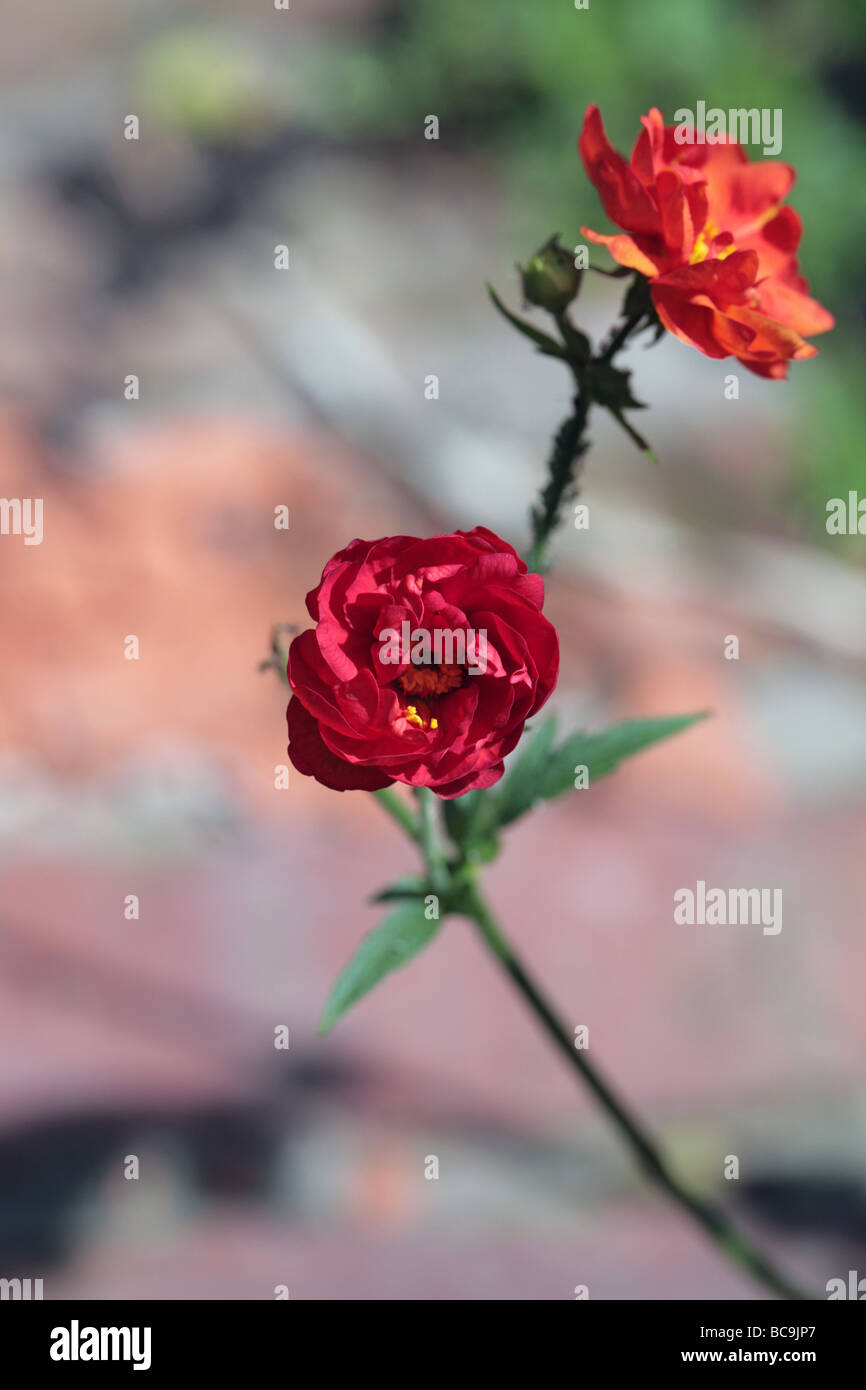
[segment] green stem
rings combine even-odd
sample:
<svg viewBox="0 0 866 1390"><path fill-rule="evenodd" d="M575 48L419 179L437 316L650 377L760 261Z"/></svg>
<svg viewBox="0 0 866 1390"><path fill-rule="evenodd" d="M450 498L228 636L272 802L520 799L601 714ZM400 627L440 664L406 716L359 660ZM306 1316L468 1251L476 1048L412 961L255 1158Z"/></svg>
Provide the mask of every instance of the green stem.
<svg viewBox="0 0 866 1390"><path fill-rule="evenodd" d="M550 538L559 523L562 504L570 490L576 487L578 462L588 446L583 437L588 418L591 401L585 390L579 390L575 397L573 413L564 421L555 437L548 466L549 480L541 494L539 504L532 513L533 543L527 558L529 572L540 573L545 567Z"/></svg>
<svg viewBox="0 0 866 1390"><path fill-rule="evenodd" d="M577 388L572 413L563 423L555 436L548 464L548 480L532 513L533 540L526 563L531 572L540 573L546 567L550 538L560 521L563 502L576 494L581 460L589 445L584 437L593 396L590 384L593 367L608 366L646 315L642 312L628 316L603 349L588 362L569 354L568 361ZM555 317L567 353L572 345L573 330L564 313ZM619 422L643 450L650 452L646 443L618 413Z"/></svg>
<svg viewBox="0 0 866 1390"><path fill-rule="evenodd" d="M420 787L414 789L419 808L419 834L418 838L424 858L431 887L441 897L446 895L450 886L450 870L440 834L439 827L437 798L430 788Z"/></svg>
<svg viewBox="0 0 866 1390"><path fill-rule="evenodd" d="M596 360L598 364L609 364L618 351L622 348L630 335L644 317L644 311L630 316L613 336Z"/></svg>
<svg viewBox="0 0 866 1390"><path fill-rule="evenodd" d="M724 1254L775 1294L784 1299L799 1300L811 1297L792 1284L730 1221L723 1211L692 1194L675 1178L656 1145L639 1122L616 1096L610 1086L574 1044L573 1039L549 1002L531 979L473 881L466 889L463 908L479 930L482 938L528 1003L542 1027L596 1097L650 1178L697 1223Z"/></svg>

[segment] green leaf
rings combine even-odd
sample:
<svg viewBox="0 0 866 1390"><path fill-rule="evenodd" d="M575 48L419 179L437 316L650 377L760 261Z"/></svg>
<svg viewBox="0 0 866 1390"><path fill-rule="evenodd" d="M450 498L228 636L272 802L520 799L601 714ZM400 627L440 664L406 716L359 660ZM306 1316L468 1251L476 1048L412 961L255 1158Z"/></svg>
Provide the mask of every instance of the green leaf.
<svg viewBox="0 0 866 1390"><path fill-rule="evenodd" d="M397 879L390 885L371 897L370 902L377 903L401 900L422 898L430 891L426 880L418 875L405 875Z"/></svg>
<svg viewBox="0 0 866 1390"><path fill-rule="evenodd" d="M578 732L570 736L551 754L541 780L539 795L548 800L574 787L575 766L584 765L588 768L589 785L614 771L623 760L662 740L679 733L707 717L706 711L695 714L627 721L597 733Z"/></svg>
<svg viewBox="0 0 866 1390"><path fill-rule="evenodd" d="M636 273L624 296L621 314L624 319L647 315L655 319L656 313L652 298L649 280L640 273Z"/></svg>
<svg viewBox="0 0 866 1390"><path fill-rule="evenodd" d="M590 359L592 346L589 338L571 323L566 313L557 317L557 323L569 351L569 355L573 362L582 367L586 365Z"/></svg>
<svg viewBox="0 0 866 1390"><path fill-rule="evenodd" d="M467 842L466 859L469 864L480 864L493 862L498 856L500 851L500 842L498 836L493 834L481 833L473 829L472 833Z"/></svg>
<svg viewBox="0 0 866 1390"><path fill-rule="evenodd" d="M634 428L625 418L623 414L618 410L611 408L611 413L617 421L637 446L648 458L654 464L658 464L658 457L646 440Z"/></svg>
<svg viewBox="0 0 866 1390"><path fill-rule="evenodd" d="M493 813L490 824L497 827L506 825L525 813L542 794L541 789L544 771L550 757L551 748L556 731L556 718L551 718L526 733L521 741L518 751L506 772L505 776L491 799Z"/></svg>
<svg viewBox="0 0 866 1390"><path fill-rule="evenodd" d="M493 802L489 791L474 791L443 802L446 829L453 842L465 850L468 862L475 864L491 862L499 855L499 842L492 830L494 819L492 813Z"/></svg>
<svg viewBox="0 0 866 1390"><path fill-rule="evenodd" d="M631 371L615 367L608 363L600 362L590 364L586 374L587 388L593 400L613 411L620 411L633 408L646 409L646 405L640 402L633 396L631 388Z"/></svg>
<svg viewBox="0 0 866 1390"><path fill-rule="evenodd" d="M562 345L549 335L536 328L510 311L504 304L489 284L487 290L489 296L494 305L503 316L521 333L535 343L544 354L557 357L563 359L567 359L567 355Z"/></svg>
<svg viewBox="0 0 866 1390"><path fill-rule="evenodd" d="M456 843L464 843L471 825L483 803L483 794L478 790L466 792L461 796L444 800L442 804L447 832Z"/></svg>
<svg viewBox="0 0 866 1390"><path fill-rule="evenodd" d="M327 1033L342 1015L392 971L404 965L427 944L440 927L440 920L426 920L422 903L415 901L396 908L381 925L365 937L356 953L334 984L319 1024L319 1033Z"/></svg>
<svg viewBox="0 0 866 1390"><path fill-rule="evenodd" d="M458 843L471 850L467 857L472 862L494 857L498 849L497 832L526 813L539 801L551 799L574 787L575 766L587 766L589 785L614 771L623 760L664 739L673 736L706 717L704 713L628 721L596 733L575 732L555 748L556 720L551 718L527 731L502 780L493 790L473 794L475 799L465 820L449 823L449 831Z"/></svg>

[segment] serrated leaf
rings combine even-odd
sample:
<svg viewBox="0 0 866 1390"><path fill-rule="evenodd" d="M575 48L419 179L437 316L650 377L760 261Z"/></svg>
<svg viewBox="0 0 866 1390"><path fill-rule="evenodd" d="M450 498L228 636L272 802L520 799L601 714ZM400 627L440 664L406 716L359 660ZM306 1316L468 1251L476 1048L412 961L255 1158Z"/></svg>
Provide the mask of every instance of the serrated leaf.
<svg viewBox="0 0 866 1390"><path fill-rule="evenodd" d="M707 717L706 711L694 714L627 721L597 733L578 732L570 736L551 755L541 785L540 794L546 800L574 787L575 766L588 767L589 785L614 771L623 760L662 740L681 732Z"/></svg>
<svg viewBox="0 0 866 1390"><path fill-rule="evenodd" d="M396 908L381 925L365 937L356 953L335 982L325 1006L319 1026L319 1033L327 1033L342 1015L392 971L404 965L423 949L440 927L442 921L425 919L423 903L411 902Z"/></svg>

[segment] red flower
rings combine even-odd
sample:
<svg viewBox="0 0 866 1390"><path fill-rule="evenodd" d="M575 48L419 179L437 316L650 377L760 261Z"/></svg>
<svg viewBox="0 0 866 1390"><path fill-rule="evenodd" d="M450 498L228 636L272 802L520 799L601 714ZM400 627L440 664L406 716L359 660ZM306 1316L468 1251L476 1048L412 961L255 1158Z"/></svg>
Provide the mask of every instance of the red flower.
<svg viewBox="0 0 866 1390"><path fill-rule="evenodd" d="M556 631L542 615L544 582L527 568L512 547L482 526L474 530L424 539L401 536L372 541L354 540L327 563L319 586L307 596L307 607L317 626L293 639L288 658L288 678L294 695L288 706L289 754L295 768L333 789L380 789L395 781L432 788L446 799L495 783L503 773L503 757L518 743L525 721L545 703L556 683L559 655Z"/></svg>
<svg viewBox="0 0 866 1390"><path fill-rule="evenodd" d="M628 162L608 143L598 107L588 106L579 145L582 160L609 217L629 234L607 236L582 228L588 239L607 246L616 261L648 277L657 314L668 331L712 358L735 357L753 372L766 377L785 378L788 361L809 358L818 352L805 337L832 329L834 318L808 294L808 283L799 275L796 253L802 229L797 213L782 203L796 178L794 169L776 160L752 164L737 142L678 144L656 108L642 118L643 128Z"/></svg>

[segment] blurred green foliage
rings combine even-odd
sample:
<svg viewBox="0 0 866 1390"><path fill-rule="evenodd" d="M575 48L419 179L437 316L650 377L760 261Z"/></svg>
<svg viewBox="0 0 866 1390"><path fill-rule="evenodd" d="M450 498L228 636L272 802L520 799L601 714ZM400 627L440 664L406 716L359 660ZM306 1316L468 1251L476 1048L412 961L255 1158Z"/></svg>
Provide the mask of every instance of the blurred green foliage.
<svg viewBox="0 0 866 1390"><path fill-rule="evenodd" d="M678 107L694 108L699 98L718 107L780 107L784 113L782 157L796 166L799 180L792 201L805 221L801 262L814 294L837 315L837 331L819 341L820 357L794 369L787 390L789 430L784 490L804 532L823 539L826 497L866 488L863 443L866 433L866 397L859 380L866 299L866 271L861 253L866 219L866 7L863 0L835 0L830 6L803 0L592 0L588 10L576 10L570 0L497 0L496 4L449 0L415 0L392 8L390 22L373 29L331 31L305 64L306 82L301 106L307 119L339 139L405 139L407 129L420 130L426 113L438 115L443 143L484 151L500 173L515 256L523 254L556 229L573 242L583 221L603 229L605 222L574 150L586 103L599 104L613 143L630 150L643 112L658 104L669 121Z"/></svg>
<svg viewBox="0 0 866 1390"><path fill-rule="evenodd" d="M215 30L172 28L144 46L138 58L134 79L136 95L150 119L166 128L180 130L203 141L224 141L240 145L248 141L257 141L287 112L279 109L272 89L268 87L255 50L232 42L230 37Z"/></svg>

